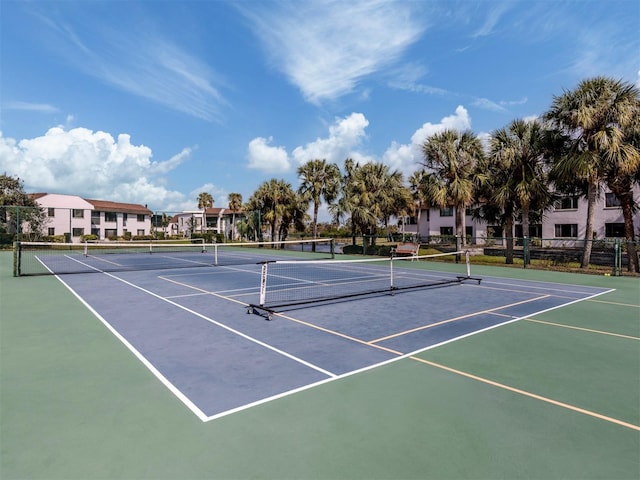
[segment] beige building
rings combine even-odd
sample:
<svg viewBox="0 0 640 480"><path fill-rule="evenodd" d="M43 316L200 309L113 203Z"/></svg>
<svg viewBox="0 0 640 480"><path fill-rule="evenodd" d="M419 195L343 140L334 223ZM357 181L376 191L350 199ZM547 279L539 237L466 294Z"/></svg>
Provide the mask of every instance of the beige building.
<svg viewBox="0 0 640 480"><path fill-rule="evenodd" d="M30 195L45 211L48 219L41 233L47 236L66 236L68 241L79 243L84 235L94 235L101 240L106 240L111 238L150 235L152 212L145 206L137 204L124 203L100 200L85 199L75 195L38 193Z"/></svg>

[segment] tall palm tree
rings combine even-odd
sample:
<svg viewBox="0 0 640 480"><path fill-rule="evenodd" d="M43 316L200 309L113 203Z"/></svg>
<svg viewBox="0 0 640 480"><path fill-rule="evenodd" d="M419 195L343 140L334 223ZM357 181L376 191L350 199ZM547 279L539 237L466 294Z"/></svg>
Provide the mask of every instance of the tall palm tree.
<svg viewBox="0 0 640 480"><path fill-rule="evenodd" d="M409 181L409 187L414 204L414 209L417 220L417 232L416 232L419 242L421 234L420 230L421 216L422 211L426 206L426 199L424 193L424 189L426 181L426 172L423 168L411 174Z"/></svg>
<svg viewBox="0 0 640 480"><path fill-rule="evenodd" d="M483 159L484 155L482 144L478 137L470 131L459 132L454 130L447 129L428 138L422 146L423 153L425 158L423 164L430 175L425 187L425 196L428 202L443 208L453 204L455 211L456 234L465 244L465 209L474 202L474 195L478 182L483 181L483 175L477 171L476 164Z"/></svg>
<svg viewBox="0 0 640 480"><path fill-rule="evenodd" d="M212 208L214 203L214 200L211 194L207 192L201 192L198 196L197 200L198 202L198 209L201 209Z"/></svg>
<svg viewBox="0 0 640 480"><path fill-rule="evenodd" d="M367 163L361 166L357 164L345 165L350 169L348 181L343 193L345 199L344 203L347 207L351 216L352 227L358 227L362 234L376 235L379 222L387 224L390 216L399 214L407 210L411 202L410 194L407 188L403 186L402 174L397 171L390 171L388 166L380 163Z"/></svg>
<svg viewBox="0 0 640 480"><path fill-rule="evenodd" d="M627 270L634 273L640 272L640 263L635 243L635 235L633 219L633 214L638 211L638 206L633 197L633 186L640 183L640 98L636 103L636 113L632 122L624 129L625 139L625 145L631 148L625 148L621 155L625 157L623 162L617 162L609 165L605 175L605 181L609 189L618 199L623 213L625 237L627 246L628 263Z"/></svg>
<svg viewBox="0 0 640 480"><path fill-rule="evenodd" d="M545 169L545 156L547 149L545 130L540 122L518 119L511 122L507 127L496 130L492 135L490 143L490 159L493 165L499 171L493 171L491 177L492 191L487 194L490 199L512 217L515 211L519 210L521 217L524 237L529 235L529 219L532 209L539 211L546 209L551 205L552 194L548 186L547 175ZM513 234L512 229L513 221L509 221L507 233L508 251L512 251ZM512 263L512 254L510 262L508 254L506 263Z"/></svg>
<svg viewBox="0 0 640 480"><path fill-rule="evenodd" d="M341 177L339 167L335 164L329 163L324 159L316 159L308 161L297 169L301 182L298 192L304 199L313 202L312 235L315 240L317 237L317 228L319 208L322 200L328 203L333 202L339 193L340 181ZM315 250L315 242L312 246L314 252Z"/></svg>
<svg viewBox="0 0 640 480"><path fill-rule="evenodd" d="M309 207L308 200L302 195L291 189L286 190L286 197L283 205L281 219L279 227L279 240L285 241L292 226L295 230L302 231L305 229L305 223L308 219L307 211ZM315 252L315 244L312 244L313 250Z"/></svg>
<svg viewBox="0 0 640 480"><path fill-rule="evenodd" d="M356 172L361 166L351 158L347 158L344 163L344 173L341 178L340 193L336 200L329 205L329 211L332 216L332 221L337 224L341 224L344 219L351 228L352 244L356 245L356 236L358 232L358 223L354 218L358 216L357 210L358 202L355 189L355 176Z"/></svg>
<svg viewBox="0 0 640 480"><path fill-rule="evenodd" d="M544 117L554 127L569 139L568 147L557 155L553 163L551 175L557 185L562 188L563 183L572 183L577 179L587 182L587 216L582 263L582 268L586 268L590 262L594 233L594 220L596 199L607 172L614 166L621 172L628 172L631 164L628 159L634 156L632 147L625 143L623 131L632 121L637 112L638 90L632 84L606 77L601 76L582 81L575 89L554 97L551 107Z"/></svg>
<svg viewBox="0 0 640 480"><path fill-rule="evenodd" d="M269 223L271 235L271 241L277 241L276 232L282 232L278 229L288 206L294 197L294 192L290 184L281 179L272 179L262 183L250 198L247 204L247 210L258 212L262 221ZM257 236L260 237L259 231Z"/></svg>
<svg viewBox="0 0 640 480"><path fill-rule="evenodd" d="M232 222L233 226L231 230L231 240L235 240L235 231L237 230L236 223L236 212L240 211L243 203L242 199L242 195L239 193L230 193L228 197L229 199L229 207L232 211Z"/></svg>

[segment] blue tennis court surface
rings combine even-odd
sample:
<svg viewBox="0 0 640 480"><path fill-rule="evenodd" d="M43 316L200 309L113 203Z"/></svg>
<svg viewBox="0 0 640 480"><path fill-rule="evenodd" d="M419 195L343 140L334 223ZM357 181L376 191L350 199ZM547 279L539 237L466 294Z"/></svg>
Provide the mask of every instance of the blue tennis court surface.
<svg viewBox="0 0 640 480"><path fill-rule="evenodd" d="M481 284L470 282L332 301L314 305L283 308L269 322L259 315L247 314L247 305L258 302L260 265L227 266L65 275L61 279L148 368L186 405L204 422L244 408L392 361L431 347L548 310L603 294L609 290L592 287L484 277Z"/></svg>

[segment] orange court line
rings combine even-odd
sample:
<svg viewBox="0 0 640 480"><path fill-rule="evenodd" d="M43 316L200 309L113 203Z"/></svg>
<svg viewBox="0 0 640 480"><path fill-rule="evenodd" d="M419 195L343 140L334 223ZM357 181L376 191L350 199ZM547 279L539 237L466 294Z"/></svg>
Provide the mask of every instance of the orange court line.
<svg viewBox="0 0 640 480"><path fill-rule="evenodd" d="M623 338L640 341L640 338L626 335L603 331L568 325L555 323L536 319L532 318L525 318L524 320L532 322L554 326L564 328L572 329L586 332L599 334L617 337Z"/></svg>
<svg viewBox="0 0 640 480"><path fill-rule="evenodd" d="M636 308L640 308L640 305L633 304L629 304L617 302L606 301L600 300L590 299L586 301L588 301L597 303L601 303L619 306L629 307Z"/></svg>
<svg viewBox="0 0 640 480"><path fill-rule="evenodd" d="M542 296L513 303L512 304L504 305L490 309L474 312L431 324L425 325L408 330L400 332L384 337L369 341L368 343L373 344L390 339L404 335L431 328L448 323L482 314L491 313L492 315L495 311L504 309L510 307L539 300L550 297L552 295L542 295Z"/></svg>
<svg viewBox="0 0 640 480"><path fill-rule="evenodd" d="M496 387L538 400L573 411L580 413L612 423L634 430L640 431L640 426L626 422L578 407L555 400L500 383L462 371L458 370L433 362L412 356L411 359L440 369L453 373Z"/></svg>
<svg viewBox="0 0 640 480"><path fill-rule="evenodd" d="M321 331L338 336L357 343L365 345L392 353L398 355L403 355L403 353L389 348L377 345L373 345L369 342L329 329L301 320L294 318L282 313L274 312L274 316L275 315L294 322Z"/></svg>
<svg viewBox="0 0 640 480"><path fill-rule="evenodd" d="M365 341L354 337L307 322L295 318L279 312L273 312L273 315L275 315L293 322L321 331L358 343L382 350L383 350L396 355L403 355L403 353L382 346L372 345ZM211 295L243 305L248 306L246 303L232 298L223 296L185 283L176 281L165 277L159 277L164 280L183 286L193 289L202 293Z"/></svg>

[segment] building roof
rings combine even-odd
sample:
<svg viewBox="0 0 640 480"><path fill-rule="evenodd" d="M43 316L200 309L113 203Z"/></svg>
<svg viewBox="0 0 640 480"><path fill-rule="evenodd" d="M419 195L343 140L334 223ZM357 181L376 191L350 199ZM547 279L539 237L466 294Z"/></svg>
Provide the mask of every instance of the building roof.
<svg viewBox="0 0 640 480"><path fill-rule="evenodd" d="M138 204L125 203L108 201L91 199L84 199L88 202L93 205L96 210L105 211L116 212L151 215L154 213L145 206Z"/></svg>

